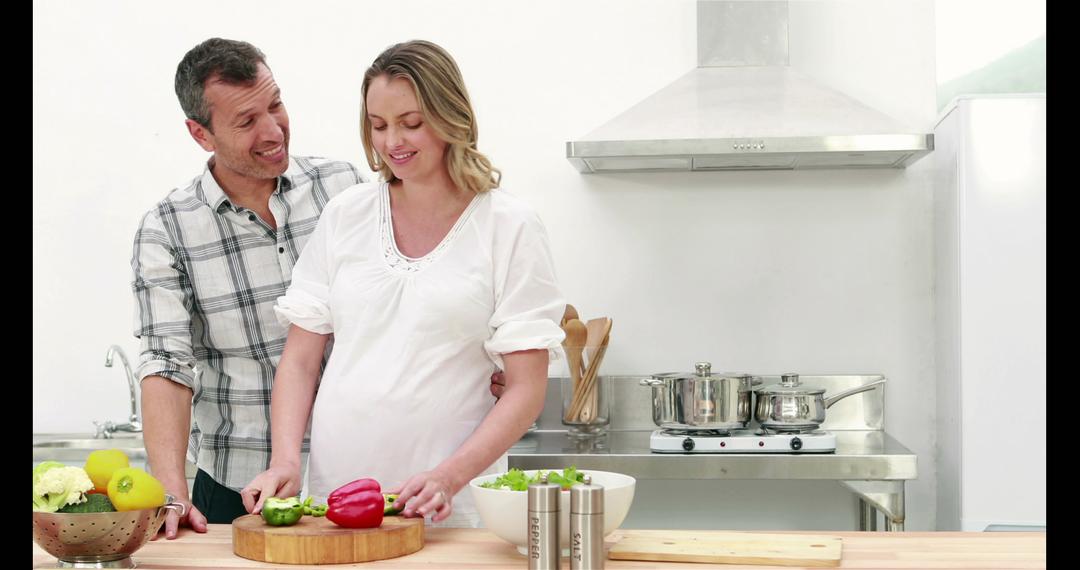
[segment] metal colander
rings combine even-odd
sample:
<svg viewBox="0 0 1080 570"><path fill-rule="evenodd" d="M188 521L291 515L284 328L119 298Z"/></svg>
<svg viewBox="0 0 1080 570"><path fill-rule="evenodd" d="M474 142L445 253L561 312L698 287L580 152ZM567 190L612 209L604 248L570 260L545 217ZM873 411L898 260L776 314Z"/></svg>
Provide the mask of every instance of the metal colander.
<svg viewBox="0 0 1080 570"><path fill-rule="evenodd" d="M51 555L58 558L58 567L135 568L131 556L158 532L169 509L175 509L182 517L186 509L183 504L175 502L175 497L166 494L166 504L157 508L118 512L94 513L57 513L33 512L33 541Z"/></svg>

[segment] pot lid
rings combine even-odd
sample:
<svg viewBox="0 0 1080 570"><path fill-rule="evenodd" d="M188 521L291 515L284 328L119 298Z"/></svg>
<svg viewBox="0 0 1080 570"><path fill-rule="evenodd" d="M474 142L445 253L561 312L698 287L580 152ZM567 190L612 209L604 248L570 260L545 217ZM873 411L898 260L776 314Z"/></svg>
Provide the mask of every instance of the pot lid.
<svg viewBox="0 0 1080 570"><path fill-rule="evenodd" d="M660 373L652 375L653 378L660 380L670 379L674 380L696 378L724 378L749 379L752 377L748 374L732 372L715 373L711 372L711 362L699 362L695 364L695 372L689 373L674 372L666 373Z"/></svg>
<svg viewBox="0 0 1080 570"><path fill-rule="evenodd" d="M827 390L824 388L819 388L804 386L801 382L798 374L792 373L786 373L781 375L782 380L781 383L767 386L758 389L758 393L764 395L817 395L822 394Z"/></svg>

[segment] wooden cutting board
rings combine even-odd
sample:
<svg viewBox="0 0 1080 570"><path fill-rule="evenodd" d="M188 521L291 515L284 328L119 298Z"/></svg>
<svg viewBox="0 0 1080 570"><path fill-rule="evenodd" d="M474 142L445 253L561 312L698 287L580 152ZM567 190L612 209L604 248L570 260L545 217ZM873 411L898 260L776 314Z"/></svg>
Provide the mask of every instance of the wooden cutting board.
<svg viewBox="0 0 1080 570"><path fill-rule="evenodd" d="M283 527L268 526L259 515L246 515L234 520L232 524L233 552L240 557L265 562L296 564L331 564L364 562L399 557L421 550L424 542L424 525L423 518L385 517L380 527L372 529L352 529L341 527L322 517L305 516L295 525Z"/></svg>
<svg viewBox="0 0 1080 570"><path fill-rule="evenodd" d="M835 567L840 565L842 545L840 537L822 535L770 534L735 532L699 531L643 531L621 530L623 537L609 549L608 557L612 559L657 561L717 563L815 567Z"/></svg>

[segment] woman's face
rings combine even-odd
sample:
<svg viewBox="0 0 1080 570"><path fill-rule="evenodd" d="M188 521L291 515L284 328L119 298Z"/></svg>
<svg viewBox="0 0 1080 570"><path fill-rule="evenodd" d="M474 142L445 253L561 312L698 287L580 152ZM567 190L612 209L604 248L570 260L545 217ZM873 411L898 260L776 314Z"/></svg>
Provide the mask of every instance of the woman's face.
<svg viewBox="0 0 1080 570"><path fill-rule="evenodd" d="M397 178L408 181L420 181L444 176L446 172L444 157L447 145L429 125L422 113L411 83L404 78L391 78L385 75L374 78L369 86L366 101L366 109L371 125L371 138L375 150Z"/></svg>

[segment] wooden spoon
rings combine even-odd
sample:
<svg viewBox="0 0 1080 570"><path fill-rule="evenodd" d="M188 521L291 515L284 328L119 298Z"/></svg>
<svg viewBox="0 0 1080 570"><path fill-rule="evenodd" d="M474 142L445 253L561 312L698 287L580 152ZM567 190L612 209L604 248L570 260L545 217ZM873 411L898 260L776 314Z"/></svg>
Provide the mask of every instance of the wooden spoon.
<svg viewBox="0 0 1080 570"><path fill-rule="evenodd" d="M564 327L567 322L572 319L580 319L579 315L575 307L570 304L566 304L564 312L560 325Z"/></svg>
<svg viewBox="0 0 1080 570"><path fill-rule="evenodd" d="M563 326L566 335L562 344L564 348L567 358L573 385L576 391L581 381L583 367L582 358L582 352L587 340L587 327L583 322L575 318L570 318Z"/></svg>
<svg viewBox="0 0 1080 570"><path fill-rule="evenodd" d="M580 416L586 403L586 397L596 381L599 365L605 351L612 324L612 319L605 317L591 319L587 324L588 332L585 351L588 359L585 377L575 391L570 408L565 416L567 421L572 421ZM591 420L591 411L587 413Z"/></svg>

